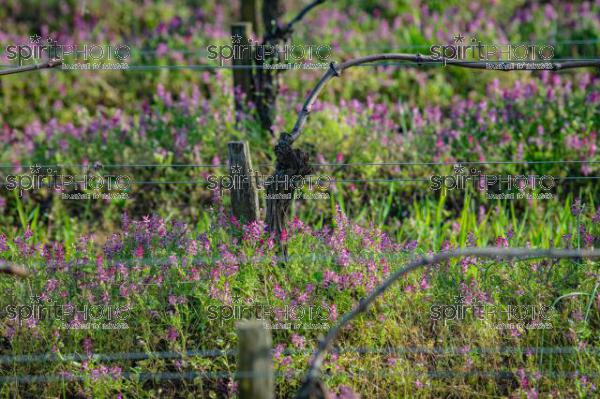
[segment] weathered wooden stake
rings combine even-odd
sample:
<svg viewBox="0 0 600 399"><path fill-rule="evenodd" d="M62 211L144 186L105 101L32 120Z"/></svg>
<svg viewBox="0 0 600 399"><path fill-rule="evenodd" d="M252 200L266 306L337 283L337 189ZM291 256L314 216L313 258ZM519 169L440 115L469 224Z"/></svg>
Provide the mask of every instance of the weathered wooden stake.
<svg viewBox="0 0 600 399"><path fill-rule="evenodd" d="M230 172L233 182L233 186L231 189L231 195L232 213L240 222L245 223L259 219L260 215L257 186L253 172L251 159L247 142L242 141L228 142Z"/></svg>
<svg viewBox="0 0 600 399"><path fill-rule="evenodd" d="M238 343L238 390L240 399L274 399L274 380L271 355L272 343L270 331L263 321L257 320L241 321L237 327Z"/></svg>
<svg viewBox="0 0 600 399"><path fill-rule="evenodd" d="M232 39L232 43L234 50L234 54L232 59L233 69L233 80L234 92L239 87L246 96L246 100L252 100L253 86L252 68L253 64L253 58L252 54L253 50L248 39L251 37L252 28L252 24L248 22L240 22L232 24L231 29ZM235 95L236 116L240 115L244 108L244 104L239 100L239 96Z"/></svg>

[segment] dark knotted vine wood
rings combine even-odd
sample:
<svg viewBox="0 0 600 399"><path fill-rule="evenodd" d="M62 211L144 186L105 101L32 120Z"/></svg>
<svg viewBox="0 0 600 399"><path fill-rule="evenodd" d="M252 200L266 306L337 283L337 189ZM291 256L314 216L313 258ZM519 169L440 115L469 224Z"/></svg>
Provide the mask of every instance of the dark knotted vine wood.
<svg viewBox="0 0 600 399"><path fill-rule="evenodd" d="M273 135L273 124L276 113L276 102L279 85L279 78L284 69L270 69L266 66L283 62L280 56L280 51L267 51L255 59L257 67L254 77L255 90L254 94L259 120L263 129ZM313 8L325 2L325 0L315 0L306 6L288 23L279 24L279 20L285 13L283 0L264 0L262 8L262 18L264 30L264 34L260 51L265 48L281 48L287 43L293 34L294 26L302 20Z"/></svg>
<svg viewBox="0 0 600 399"><path fill-rule="evenodd" d="M255 90L254 93L258 117L263 129L273 135L272 128L275 116L276 108L276 101L279 84L279 71L272 69L268 69L267 65L276 64L280 62L278 51L264 51L267 49L279 47L285 44L287 38L276 34L278 31L278 20L283 16L284 12L283 2L280 0L263 0L262 11L262 17L264 32L264 36L262 40L262 45L257 49L261 53L255 57L255 62L257 66L254 77Z"/></svg>
<svg viewBox="0 0 600 399"><path fill-rule="evenodd" d="M272 177L267 188L267 198L266 223L270 232L274 233L276 238L280 242L284 261L287 257L287 246L284 241L280 241L282 232L285 228L286 224L286 216L294 197L295 188L292 182L297 180L293 177L305 176L311 173L312 169L308 162L309 159L308 154L299 149L293 149L291 146L290 135L283 133L279 142L275 148L275 152L277 159L276 169L275 173Z"/></svg>
<svg viewBox="0 0 600 399"><path fill-rule="evenodd" d="M228 142L229 158L229 168L230 176L233 180L233 186L231 189L231 199L232 213L240 222L246 223L260 219L260 212L256 182L254 177L248 143L243 141Z"/></svg>
<svg viewBox="0 0 600 399"><path fill-rule="evenodd" d="M240 11L241 22L249 22L253 28L252 32L257 36L259 35L260 31L258 15L260 13L257 0L241 0Z"/></svg>
<svg viewBox="0 0 600 399"><path fill-rule="evenodd" d="M238 87L248 101L253 101L253 88L252 61L253 57L249 39L252 33L252 24L248 22L233 23L231 27L232 41L232 48L242 49L238 52L236 50L233 59L232 57L234 94L236 115L236 120L239 121L240 117L244 111L245 107L240 96L235 94ZM236 58L237 52L242 58Z"/></svg>
<svg viewBox="0 0 600 399"><path fill-rule="evenodd" d="M408 273L424 266L430 266L452 258L471 256L482 258L516 259L551 258L557 259L572 258L600 258L600 250L572 250L550 249L508 248L474 248L458 249L420 257L394 273L379 286L372 291L366 298L360 300L356 307L341 317L334 327L330 329L325 337L319 341L317 349L310 361L309 369L296 396L297 399L313 399L326 397L327 393L320 378L320 368L326 354L342 329L358 316L366 311L369 305L379 297L396 281Z"/></svg>
<svg viewBox="0 0 600 399"><path fill-rule="evenodd" d="M272 341L270 331L267 327L264 322L257 320L241 321L237 327L238 343L238 369L237 373L239 395L240 399L274 399L274 380L272 364Z"/></svg>

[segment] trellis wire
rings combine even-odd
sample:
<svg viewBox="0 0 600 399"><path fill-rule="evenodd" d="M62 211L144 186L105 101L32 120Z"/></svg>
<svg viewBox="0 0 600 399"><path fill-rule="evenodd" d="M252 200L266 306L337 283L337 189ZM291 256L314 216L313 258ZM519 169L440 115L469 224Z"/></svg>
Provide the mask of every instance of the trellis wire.
<svg viewBox="0 0 600 399"><path fill-rule="evenodd" d="M54 68L48 69L53 71L74 72L88 72L119 71L123 72L132 71L163 70L195 70L230 69L234 70L255 69L273 69L273 66L265 65L222 65L200 64L176 65L157 65L143 64L141 65L129 65L125 68L103 69L82 69ZM420 63L412 61L392 61L367 63L355 66L362 67L395 66L401 67L404 66L411 67L415 65L434 67L444 67L448 64L442 59L439 61L431 61L427 63ZM310 63L306 65L316 65L316 67L288 68L290 70L321 70L330 68L325 61L324 63ZM551 62L568 61L596 61L600 59L596 57L590 58L585 58L568 58L552 59ZM499 61L489 60L487 64L497 64L518 63L523 61ZM480 61L460 61L465 65L478 63ZM279 65L293 65L296 63L282 63ZM498 71L493 69L487 69L490 71Z"/></svg>
<svg viewBox="0 0 600 399"><path fill-rule="evenodd" d="M238 351L234 349L229 350L215 349L199 349L179 352L175 351L151 352L125 352L82 354L78 353L64 354L50 353L15 355L0 355L0 365L39 363L53 362L94 361L103 362L118 361L155 360L180 360L192 357L199 357L210 358L227 356L232 357L237 355ZM331 352L342 355L349 354L372 355L393 355L428 354L451 355L486 354L559 354L576 354L581 353L600 354L600 347L587 347L583 348L566 346L534 347L507 346L501 347L476 347L467 349L458 346L448 347L414 347L373 348L367 347L333 348ZM288 355L295 355L300 354L309 355L313 353L314 349L285 349L281 354Z"/></svg>
<svg viewBox="0 0 600 399"><path fill-rule="evenodd" d="M399 248L391 251L377 250L370 252L350 255L349 259L354 261L363 260L391 260L412 255L419 256L426 254L408 249ZM139 258L116 259L111 259L105 266L136 266L141 264L152 266L162 266L173 262L173 259L168 257L145 257ZM216 256L193 256L190 258L185 257L176 259L177 263L187 262L185 264L195 265L199 264L206 265L216 265L216 261L223 258ZM330 261L339 259L339 255L319 255L312 253L310 254L288 254L286 259L291 260L297 260ZM271 256L262 255L255 257L244 257L236 260L236 264L250 263L260 261L272 261L277 262L282 261L284 257L275 255ZM89 267L95 265L95 259L90 259L84 264L69 264L69 268ZM34 265L48 267L49 261L35 261L25 263L30 266ZM177 281L178 284L193 283L198 283L195 281ZM124 280L117 283L134 283L134 281ZM81 261L81 259L71 259L66 262L74 262ZM563 248L556 248L555 249L560 250ZM152 276L142 276L147 278Z"/></svg>
<svg viewBox="0 0 600 399"><path fill-rule="evenodd" d="M584 44L596 44L600 43L600 39L579 39L577 40L566 40L542 42L530 41L505 43L512 45L518 45L549 44L553 45ZM389 46L376 44L368 46L370 50L376 49L385 51L412 49L429 49L432 45L425 44L419 45L417 44L413 45ZM204 49L196 50L192 50L184 48L169 48L167 53L190 54L209 54L209 51ZM134 48L132 51L133 54L145 54L156 55L157 48L143 48L138 50ZM340 50L363 50L362 48L352 47L340 46ZM3 67L10 67L15 66L8 64L2 64ZM225 40L231 39L227 36L221 39Z"/></svg>
<svg viewBox="0 0 600 399"><path fill-rule="evenodd" d="M155 380L159 381L180 380L193 380L199 378L207 380L212 379L223 379L234 380L242 377L259 378L264 378L265 374L246 372L216 372L187 371L183 372L144 372L140 373L132 372L122 372L118 376L108 375L100 376L95 378L90 375L69 375L65 374L43 375L0 376L0 384L18 383L22 384L35 383L81 381L93 379L101 380L105 378L116 379L130 379L142 381ZM491 378L511 378L515 376L515 372L509 370L491 371L478 370L468 371L437 370L424 372L415 371L403 372L378 372L356 371L335 372L339 375L373 377L427 377L435 379L476 377ZM556 371L540 370L540 374L550 377L559 378L572 378L578 375L583 375L594 378L599 377L600 373L594 372L590 373L579 371ZM282 371L271 373L277 377L282 377L287 379L300 376L302 370L295 369L286 371Z"/></svg>
<svg viewBox="0 0 600 399"><path fill-rule="evenodd" d="M309 163L310 166L323 167L367 166L452 166L457 164L464 165L504 165L521 164L525 165L530 164L600 164L600 161L586 160L553 160L531 161L461 161L457 160L452 162L396 162L392 161L388 162L359 162L337 163ZM144 164L105 164L101 168L227 168L229 164ZM29 169L37 167L42 168L86 168L93 169L93 164L86 165L82 164L76 165L22 165L0 164L0 168L13 169ZM273 167L273 164L258 164L257 167Z"/></svg>
<svg viewBox="0 0 600 399"><path fill-rule="evenodd" d="M595 44L600 43L600 39L582 39L578 40L567 40L543 42L527 41L529 42L511 42L510 45L537 44L549 44L553 45L572 44ZM421 48L425 49L429 49L431 45L424 44L422 45L405 45L392 47L383 45L370 45L369 50L377 49L378 50L387 51L406 49L417 49ZM171 48L167 51L185 54L209 54L208 50L190 50L182 48L179 49L175 48ZM132 53L149 54L156 55L156 49L149 48L149 49L132 50ZM361 48L340 46L342 50L364 50ZM222 39L230 39L226 37Z"/></svg>

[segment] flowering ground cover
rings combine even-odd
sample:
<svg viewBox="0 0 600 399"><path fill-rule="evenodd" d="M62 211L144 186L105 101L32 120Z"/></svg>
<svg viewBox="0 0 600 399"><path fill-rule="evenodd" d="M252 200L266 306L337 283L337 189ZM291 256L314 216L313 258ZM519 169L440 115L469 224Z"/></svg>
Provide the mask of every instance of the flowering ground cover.
<svg viewBox="0 0 600 399"><path fill-rule="evenodd" d="M380 64L351 69L325 87L297 144L308 153L314 174L331 180L324 197L295 200L287 227L278 238L260 221L246 223L231 216L229 190L211 189L209 182L228 177L228 141L248 140L255 169L265 176L274 171L276 137L262 131L251 102L236 116L231 68L215 68L206 51L207 46L231 43L230 24L238 20L239 2L110 2L26 3L0 0L0 48L29 41L34 34L64 42L127 43L132 50L129 70L92 71L44 70L0 78L0 260L21 265L32 273L26 280L0 275L0 395L4 397L236 397L236 321L260 316L271 321L277 398L294 396L320 336L394 272L416 256L470 246L595 249L600 243L599 127L600 81L597 67L565 71L503 72L400 63ZM323 380L332 397L596 397L600 388L600 278L597 260L487 260L465 257L409 274L340 334L323 367ZM598 2L406 2L329 1L307 15L292 36L297 43L330 43L333 62L378 52L428 53L430 45L450 43L458 33L492 43L554 43L556 59L598 57L600 24ZM96 173L128 181L124 197L64 197L62 191L32 183L34 176L86 176ZM290 131L305 98L325 70L292 70L282 73L274 131ZM458 178L481 176L551 176L550 186L532 183L531 196L513 198L481 190L475 178L458 188ZM286 18L305 3L285 0ZM287 245L288 259L282 263L280 240ZM0 64L11 63L3 50Z"/></svg>

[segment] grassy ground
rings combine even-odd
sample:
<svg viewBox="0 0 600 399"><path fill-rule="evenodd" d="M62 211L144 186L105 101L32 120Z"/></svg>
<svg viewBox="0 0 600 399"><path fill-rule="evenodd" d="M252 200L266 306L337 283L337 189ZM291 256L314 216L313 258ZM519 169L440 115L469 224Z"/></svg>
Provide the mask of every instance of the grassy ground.
<svg viewBox="0 0 600 399"><path fill-rule="evenodd" d="M0 276L0 383L1 397L226 397L235 395L235 322L242 317L230 313L245 306L245 315L266 307L272 311L271 323L289 321L289 306L296 306L303 326L272 330L278 397L294 394L317 339L331 325L392 272L419 254L466 246L598 248L600 215L598 171L599 84L597 70L502 74L437 67L408 68L394 65L354 69L326 87L298 144L316 164L314 173L339 180L326 190L329 198L295 201L286 235L291 260L283 267L278 261L276 240L258 223L243 225L229 216L229 192L208 189L210 176L225 177L228 140L248 139L254 163L265 176L272 170L274 140L259 129L250 106L242 124L235 124L229 69L85 72L47 71L3 78L0 83L0 157L2 182L20 181L23 191L4 185L0 191L0 258L30 267L33 276L25 281ZM595 397L600 379L599 349L600 301L598 262L538 260L504 262L462 259L408 275L344 332L324 365L324 382L336 397ZM489 42L558 41L556 58L597 56L599 24L596 4L539 5L510 2L477 4L397 2L378 4L366 1L325 3L293 36L304 43L333 43L335 61L379 51L427 52L432 43L450 43L457 32ZM182 51L229 42L228 29L237 9L211 4L196 8L183 1L137 5L132 2L68 4L0 1L0 44L23 43L33 32L67 41L128 42L135 50L131 65L207 64L206 53ZM549 199L493 199L473 188L435 190L434 177L468 174L554 176ZM26 187L32 175L84 175L82 165L89 165L96 175L127 176L132 182L127 199L65 200L58 191ZM276 123L278 132L291 129L303 97L321 72L288 70L283 76ZM93 317L123 323L129 328L78 328L89 305ZM68 316L34 317L28 311L58 304ZM146 373L192 373L182 381ZM455 320L453 312L460 302L469 308L463 320ZM483 162L460 172L452 166L458 161ZM52 361L12 356L53 353ZM128 359L126 353L162 353L151 358ZM50 376L33 384L22 375ZM500 329L513 320L525 325ZM299 9L299 2L288 2L288 10ZM531 194L546 193L538 186ZM173 353L188 353L177 360Z"/></svg>

